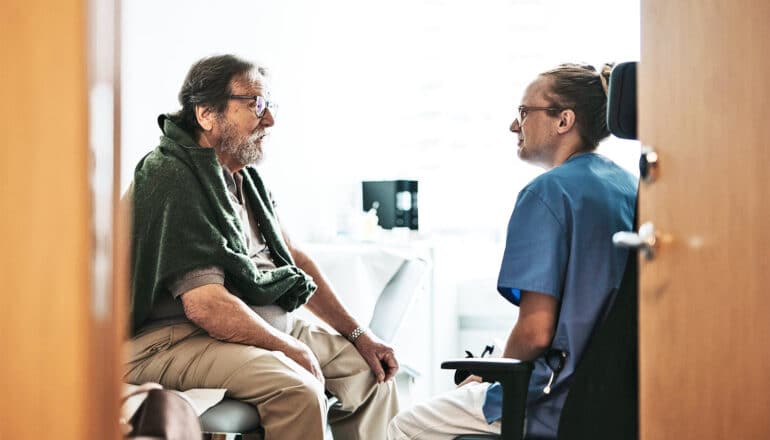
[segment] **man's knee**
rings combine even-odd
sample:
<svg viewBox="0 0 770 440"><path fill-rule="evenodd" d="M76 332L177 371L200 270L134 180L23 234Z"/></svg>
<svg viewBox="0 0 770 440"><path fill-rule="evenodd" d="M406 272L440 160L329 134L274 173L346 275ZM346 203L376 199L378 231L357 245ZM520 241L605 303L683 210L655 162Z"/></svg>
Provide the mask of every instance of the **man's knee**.
<svg viewBox="0 0 770 440"><path fill-rule="evenodd" d="M315 377L309 374L297 374L295 371L287 369L285 375L281 375L275 379L274 395L268 398L268 402L275 401L284 401L288 403L288 408L296 408L297 412L312 411L317 411L325 415L327 408L327 400L324 387Z"/></svg>
<svg viewBox="0 0 770 440"><path fill-rule="evenodd" d="M323 437L327 421L327 402L323 385L312 376L308 377L287 371L285 376L273 374L273 382L270 390L258 398L249 402L255 404L260 414L262 426L270 438L300 438L319 439Z"/></svg>
<svg viewBox="0 0 770 440"><path fill-rule="evenodd" d="M374 388L374 393L378 396L379 400L391 401L397 399L397 391L395 379L379 383L375 383Z"/></svg>
<svg viewBox="0 0 770 440"><path fill-rule="evenodd" d="M318 409L321 413L326 414L327 408L327 399L323 385L316 380L312 381L298 381L291 385L282 388L279 392L275 399L284 399L299 410L300 408L304 411Z"/></svg>
<svg viewBox="0 0 770 440"><path fill-rule="evenodd" d="M343 380L330 379L327 384L331 393L339 399L339 409L346 412L355 412L359 407L367 402L374 402L381 410L394 415L398 407L391 404L397 400L397 392L394 380L378 383L367 364L367 369L347 377Z"/></svg>
<svg viewBox="0 0 770 440"><path fill-rule="evenodd" d="M260 414L263 428L273 437L282 438L322 438L327 419L327 401L323 385L310 374L306 374L288 367L281 371L273 365L268 374L258 369L243 375L239 381L244 393L232 393L234 398L245 401L256 406Z"/></svg>

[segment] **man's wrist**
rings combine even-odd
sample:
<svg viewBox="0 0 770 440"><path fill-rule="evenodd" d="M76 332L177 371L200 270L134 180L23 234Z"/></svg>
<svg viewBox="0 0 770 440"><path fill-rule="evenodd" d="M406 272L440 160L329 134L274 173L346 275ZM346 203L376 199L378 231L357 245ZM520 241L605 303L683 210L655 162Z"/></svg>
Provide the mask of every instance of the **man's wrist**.
<svg viewBox="0 0 770 440"><path fill-rule="evenodd" d="M369 329L366 328L361 326L357 326L353 331L349 333L346 337L351 343L356 343L354 342Z"/></svg>

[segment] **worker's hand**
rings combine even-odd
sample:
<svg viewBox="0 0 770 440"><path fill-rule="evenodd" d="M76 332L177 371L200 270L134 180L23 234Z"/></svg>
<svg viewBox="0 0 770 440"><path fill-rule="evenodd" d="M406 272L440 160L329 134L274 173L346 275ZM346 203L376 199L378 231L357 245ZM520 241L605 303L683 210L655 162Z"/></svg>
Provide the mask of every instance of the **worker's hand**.
<svg viewBox="0 0 770 440"><path fill-rule="evenodd" d="M368 329L354 341L354 345L369 365L379 384L394 377L399 368L399 365L392 347L386 344L378 338Z"/></svg>
<svg viewBox="0 0 770 440"><path fill-rule="evenodd" d="M296 362L312 374L323 384L326 383L319 363L315 355L307 345L300 341L292 338L293 340L288 343L288 348L283 350L284 354Z"/></svg>
<svg viewBox="0 0 770 440"><path fill-rule="evenodd" d="M483 382L482 378L476 375L470 375L463 381L458 385L457 384L457 388L459 388L469 383L474 382Z"/></svg>

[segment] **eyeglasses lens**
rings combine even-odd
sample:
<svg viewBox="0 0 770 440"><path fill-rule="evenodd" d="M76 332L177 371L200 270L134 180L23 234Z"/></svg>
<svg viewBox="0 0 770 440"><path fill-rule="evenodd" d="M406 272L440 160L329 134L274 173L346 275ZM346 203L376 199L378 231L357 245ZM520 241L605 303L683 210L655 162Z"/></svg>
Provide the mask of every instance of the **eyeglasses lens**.
<svg viewBox="0 0 770 440"><path fill-rule="evenodd" d="M256 105L255 110L258 117L262 117L267 107L267 103L263 96L257 96L256 99Z"/></svg>

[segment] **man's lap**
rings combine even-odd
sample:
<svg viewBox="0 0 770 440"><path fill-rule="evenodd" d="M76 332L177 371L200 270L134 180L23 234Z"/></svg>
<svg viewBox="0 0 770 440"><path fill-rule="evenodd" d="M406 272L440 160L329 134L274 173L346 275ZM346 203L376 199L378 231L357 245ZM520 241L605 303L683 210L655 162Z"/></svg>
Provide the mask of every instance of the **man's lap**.
<svg viewBox="0 0 770 440"><path fill-rule="evenodd" d="M247 345L223 342L212 338L196 326L189 324L178 324L155 329L139 335L129 342L129 361L126 366L125 380L132 383L153 381L173 389L206 388L226 388L235 394L240 386L235 379L256 374L257 370L262 382L273 383L297 382L310 383L316 380L310 373L280 352L275 352Z"/></svg>
<svg viewBox="0 0 770 440"><path fill-rule="evenodd" d="M153 329L139 334L128 342L129 352L124 380L131 383L156 382L173 389L207 388L228 388L228 395L242 395L242 386L255 387L254 382L262 382L267 389L302 383L314 388L318 381L301 366L282 353L242 344L223 342L210 337L201 329L189 323L182 323ZM327 380L327 388L344 402L350 402L354 407L375 384L374 377L366 363L352 344L342 337L296 319L291 335L309 346L317 357Z"/></svg>

